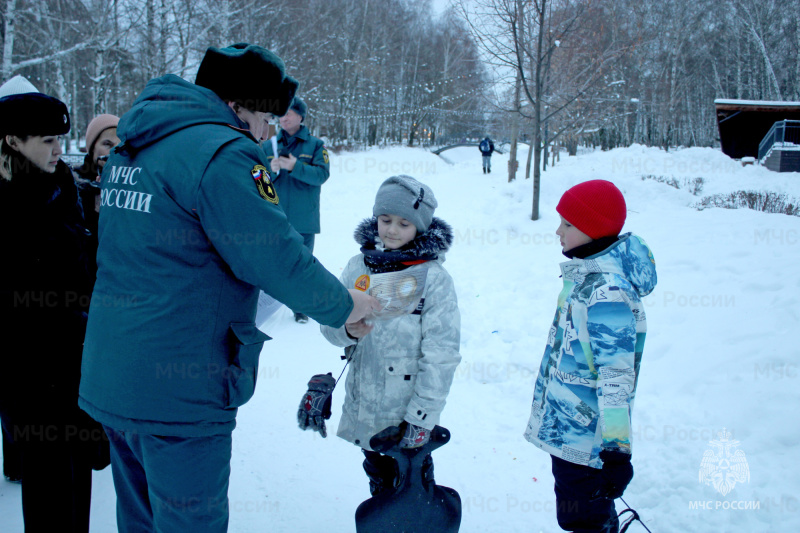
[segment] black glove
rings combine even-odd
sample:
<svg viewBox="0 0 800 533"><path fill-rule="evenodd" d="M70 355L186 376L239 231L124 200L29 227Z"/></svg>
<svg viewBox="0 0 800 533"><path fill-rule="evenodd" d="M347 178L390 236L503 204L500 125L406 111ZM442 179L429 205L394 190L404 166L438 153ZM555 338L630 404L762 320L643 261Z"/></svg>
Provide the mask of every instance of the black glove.
<svg viewBox="0 0 800 533"><path fill-rule="evenodd" d="M594 498L603 498L612 499L620 498L633 477L633 467L631 464L631 454L615 450L602 450L599 455L603 463L601 474L602 482L602 486L593 494Z"/></svg>
<svg viewBox="0 0 800 533"><path fill-rule="evenodd" d="M327 437L327 432L324 420L331 418L331 409L332 393L335 387L336 383L331 373L314 375L308 383L308 389L301 401L298 412L298 423L300 428L304 430L311 429L320 433L323 438Z"/></svg>

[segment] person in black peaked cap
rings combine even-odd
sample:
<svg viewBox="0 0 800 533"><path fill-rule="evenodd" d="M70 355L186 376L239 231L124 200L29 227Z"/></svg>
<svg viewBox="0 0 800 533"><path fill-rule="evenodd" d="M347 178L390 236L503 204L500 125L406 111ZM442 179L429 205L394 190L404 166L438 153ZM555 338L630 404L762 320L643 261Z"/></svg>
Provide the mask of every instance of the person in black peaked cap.
<svg viewBox="0 0 800 533"><path fill-rule="evenodd" d="M93 466L103 467L95 462L95 453L104 443L104 430L78 407L81 355L94 272L90 241L77 191L70 168L61 160L60 135L70 132L70 115L64 102L39 92L24 77L16 76L0 87L0 222L2 229L3 259L0 263L0 337L3 341L0 368L0 411L4 433L17 448L20 457L22 485L22 508L26 533L50 532L57 523L59 532L88 533Z"/></svg>

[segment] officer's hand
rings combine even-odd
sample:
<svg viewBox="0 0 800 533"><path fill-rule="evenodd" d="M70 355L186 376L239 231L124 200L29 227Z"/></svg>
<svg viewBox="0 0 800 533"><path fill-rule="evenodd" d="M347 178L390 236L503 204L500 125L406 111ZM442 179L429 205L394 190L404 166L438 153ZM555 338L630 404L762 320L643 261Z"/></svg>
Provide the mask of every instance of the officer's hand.
<svg viewBox="0 0 800 533"><path fill-rule="evenodd" d="M279 158L280 162L280 166L290 172L292 171L296 164L297 159L294 155L290 154L287 156L282 156Z"/></svg>
<svg viewBox="0 0 800 533"><path fill-rule="evenodd" d="M279 172L281 167L280 166L279 158L277 157L273 157L273 158L270 162L270 166L271 172L275 173Z"/></svg>
<svg viewBox="0 0 800 533"><path fill-rule="evenodd" d="M374 326L373 324L369 324L363 319L351 324L346 324L345 327L348 334L352 337L359 339L365 336L371 332Z"/></svg>
<svg viewBox="0 0 800 533"><path fill-rule="evenodd" d="M354 307L345 323L350 324L355 323L367 317L372 313L381 309L381 306L377 299L361 291L354 289L349 289L348 291L353 299Z"/></svg>
<svg viewBox="0 0 800 533"><path fill-rule="evenodd" d="M334 379L330 373L314 375L308 383L308 390L303 396L298 411L298 424L300 428L304 430L309 429L319 432L324 439L327 435L327 430L324 422L331 417L332 392L336 385L335 379Z"/></svg>
<svg viewBox="0 0 800 533"><path fill-rule="evenodd" d="M284 168L290 172L295 169L293 168L297 163L297 158L291 154L287 155L283 155L279 157L274 158L273 161L277 161L281 168Z"/></svg>

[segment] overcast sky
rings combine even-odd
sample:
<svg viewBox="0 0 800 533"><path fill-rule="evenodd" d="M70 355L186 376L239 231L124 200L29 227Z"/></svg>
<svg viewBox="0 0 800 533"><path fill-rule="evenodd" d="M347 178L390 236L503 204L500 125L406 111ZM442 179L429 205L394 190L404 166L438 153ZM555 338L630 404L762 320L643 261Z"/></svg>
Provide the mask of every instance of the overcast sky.
<svg viewBox="0 0 800 533"><path fill-rule="evenodd" d="M441 14L446 8L450 1L451 0L432 0L432 5L434 10L437 15Z"/></svg>

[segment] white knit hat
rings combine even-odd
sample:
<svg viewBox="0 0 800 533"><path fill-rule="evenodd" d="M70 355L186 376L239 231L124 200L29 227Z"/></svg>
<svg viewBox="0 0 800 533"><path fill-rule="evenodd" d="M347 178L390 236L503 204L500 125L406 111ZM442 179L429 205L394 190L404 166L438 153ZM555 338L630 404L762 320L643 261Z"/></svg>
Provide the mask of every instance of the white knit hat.
<svg viewBox="0 0 800 533"><path fill-rule="evenodd" d="M30 93L39 93L38 89L28 80L24 77L20 75L16 75L4 83L0 88L0 98L11 95Z"/></svg>

